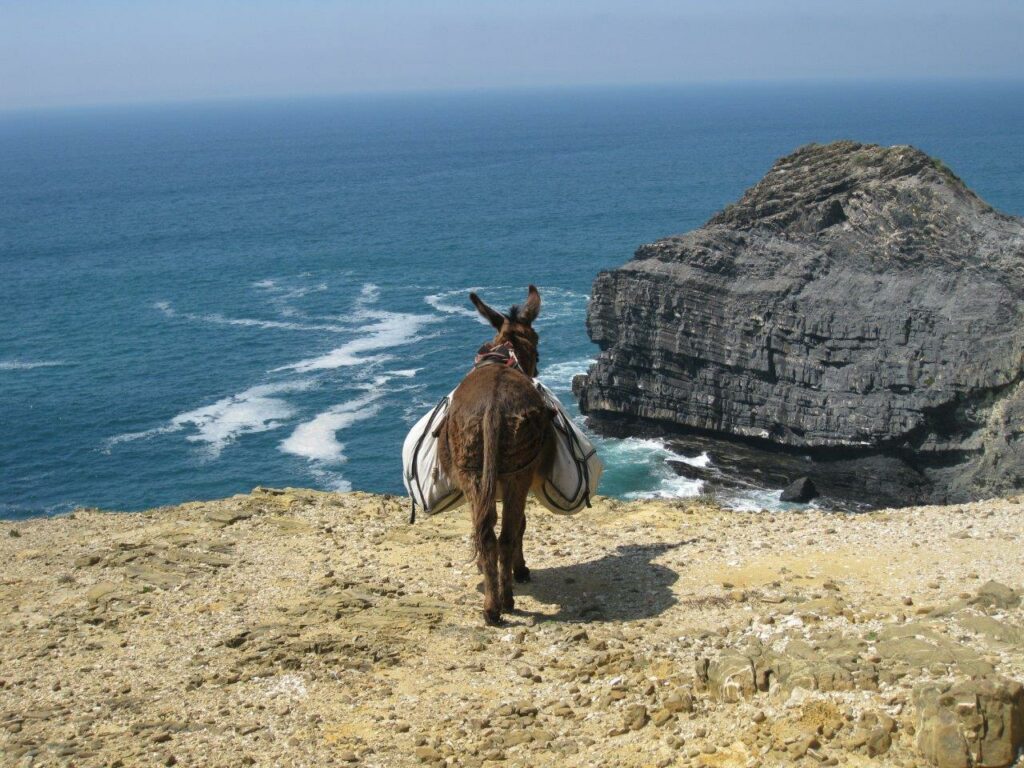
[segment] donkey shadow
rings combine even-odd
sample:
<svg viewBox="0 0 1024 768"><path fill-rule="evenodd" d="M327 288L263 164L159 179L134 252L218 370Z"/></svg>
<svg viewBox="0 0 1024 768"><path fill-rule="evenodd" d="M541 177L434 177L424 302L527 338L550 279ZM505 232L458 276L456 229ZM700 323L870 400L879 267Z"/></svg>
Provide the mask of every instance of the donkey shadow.
<svg viewBox="0 0 1024 768"><path fill-rule="evenodd" d="M629 621L656 617L678 602L670 587L680 578L675 571L651 561L668 551L696 541L687 540L672 544L619 545L615 551L595 560L556 567L531 569L531 582L516 585L516 594L529 596L541 603L558 605L558 611L554 614L517 610L516 614L532 616L538 621L554 621L570 623Z"/></svg>

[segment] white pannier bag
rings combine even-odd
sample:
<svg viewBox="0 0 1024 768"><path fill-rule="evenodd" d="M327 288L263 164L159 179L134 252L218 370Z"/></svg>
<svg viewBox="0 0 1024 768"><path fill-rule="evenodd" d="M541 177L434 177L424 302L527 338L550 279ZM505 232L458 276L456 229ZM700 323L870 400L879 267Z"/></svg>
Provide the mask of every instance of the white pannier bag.
<svg viewBox="0 0 1024 768"><path fill-rule="evenodd" d="M574 423L552 391L535 379L534 384L555 414L553 424L557 446L552 468L539 493L533 492L539 502L556 514L570 514L590 505L590 498L596 493L604 465L594 447L579 427ZM466 501L463 494L443 472L438 461L437 450L438 438L433 434L447 413L454 390L415 424L406 437L403 447L403 481L413 503L413 520L417 506L430 516L457 507ZM497 490L500 499L500 486Z"/></svg>

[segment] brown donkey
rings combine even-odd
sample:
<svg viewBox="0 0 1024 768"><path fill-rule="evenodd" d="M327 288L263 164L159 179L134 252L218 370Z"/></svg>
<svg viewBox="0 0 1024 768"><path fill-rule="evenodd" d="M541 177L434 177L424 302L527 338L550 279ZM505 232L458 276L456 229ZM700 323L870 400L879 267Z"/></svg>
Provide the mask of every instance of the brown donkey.
<svg viewBox="0 0 1024 768"><path fill-rule="evenodd" d="M531 577L523 556L523 537L526 525L525 506L528 493L535 481L542 482L553 460L555 446L551 412L531 380L537 375L538 337L531 325L539 313L541 300L536 287L531 285L523 307L513 306L506 316L494 310L473 293L469 296L479 313L493 325L498 334L478 352L475 365L453 394L447 417L438 430L438 459L443 470L464 493L471 507L476 562L484 577L484 621L490 625L500 624L502 611L514 611L512 579L523 582ZM495 536L499 484L503 503L500 536Z"/></svg>

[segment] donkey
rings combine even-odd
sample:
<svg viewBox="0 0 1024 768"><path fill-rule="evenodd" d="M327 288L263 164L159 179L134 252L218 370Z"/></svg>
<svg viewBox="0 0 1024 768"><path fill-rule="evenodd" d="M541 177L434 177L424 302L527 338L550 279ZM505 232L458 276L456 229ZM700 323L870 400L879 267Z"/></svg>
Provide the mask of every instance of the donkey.
<svg viewBox="0 0 1024 768"><path fill-rule="evenodd" d="M445 422L438 429L438 457L442 471L460 487L471 507L475 558L484 578L484 623L499 626L502 612L514 611L512 580L527 582L531 576L523 556L523 538L526 526L525 503L532 486L547 476L554 458L555 442L551 411L531 380L537 375L538 335L531 326L540 311L541 299L536 287L530 284L524 306L512 306L506 316L490 307L473 292L469 297L479 313L498 331L493 340L479 349L474 366L454 392ZM496 499L500 489L502 502L501 536L494 536L497 520Z"/></svg>

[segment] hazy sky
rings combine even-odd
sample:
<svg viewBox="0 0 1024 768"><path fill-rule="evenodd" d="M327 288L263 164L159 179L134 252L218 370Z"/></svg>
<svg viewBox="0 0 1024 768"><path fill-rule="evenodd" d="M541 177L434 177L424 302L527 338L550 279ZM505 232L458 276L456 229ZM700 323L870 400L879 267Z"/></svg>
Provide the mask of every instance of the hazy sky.
<svg viewBox="0 0 1024 768"><path fill-rule="evenodd" d="M414 2L391 0L0 0L0 109L59 105L323 94L363 91L395 91L587 84L676 83L699 81L813 79L1024 78L1024 0L633 0L497 0Z"/></svg>

